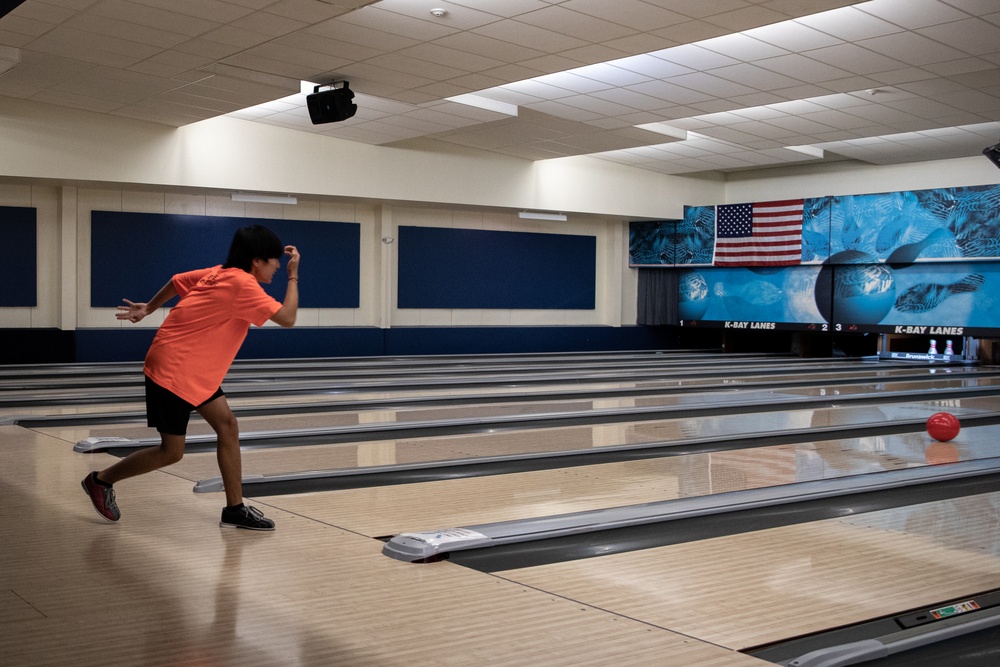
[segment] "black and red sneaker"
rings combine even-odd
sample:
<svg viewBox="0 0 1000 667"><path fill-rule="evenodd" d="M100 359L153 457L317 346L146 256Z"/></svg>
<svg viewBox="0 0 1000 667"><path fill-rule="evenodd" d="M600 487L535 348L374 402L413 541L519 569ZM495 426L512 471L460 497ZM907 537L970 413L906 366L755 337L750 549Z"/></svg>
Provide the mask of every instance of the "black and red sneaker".
<svg viewBox="0 0 1000 667"><path fill-rule="evenodd" d="M119 520L120 516L120 512L115 500L115 493L112 487L98 481L96 475L96 471L85 477L81 483L82 487L88 495L95 509L102 517L111 522L115 522Z"/></svg>

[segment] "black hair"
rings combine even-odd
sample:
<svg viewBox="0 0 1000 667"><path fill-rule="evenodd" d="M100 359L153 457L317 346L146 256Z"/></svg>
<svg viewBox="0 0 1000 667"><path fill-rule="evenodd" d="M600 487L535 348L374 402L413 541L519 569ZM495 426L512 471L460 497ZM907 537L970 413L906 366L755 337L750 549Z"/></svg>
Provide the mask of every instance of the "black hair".
<svg viewBox="0 0 1000 667"><path fill-rule="evenodd" d="M263 259L280 258L284 253L284 247L277 235L267 227L260 225L255 225L241 228L235 232L226 261L222 268L239 268L247 272L251 272L253 260L257 258Z"/></svg>

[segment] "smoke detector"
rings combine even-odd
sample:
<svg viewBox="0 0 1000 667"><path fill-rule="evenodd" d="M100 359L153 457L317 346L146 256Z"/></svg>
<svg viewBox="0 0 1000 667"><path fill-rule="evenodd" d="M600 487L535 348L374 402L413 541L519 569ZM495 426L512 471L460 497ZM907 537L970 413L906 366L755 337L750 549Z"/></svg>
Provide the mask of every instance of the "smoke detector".
<svg viewBox="0 0 1000 667"><path fill-rule="evenodd" d="M430 10L431 15L439 18L444 16L448 13L446 9L442 8L435 8Z"/></svg>

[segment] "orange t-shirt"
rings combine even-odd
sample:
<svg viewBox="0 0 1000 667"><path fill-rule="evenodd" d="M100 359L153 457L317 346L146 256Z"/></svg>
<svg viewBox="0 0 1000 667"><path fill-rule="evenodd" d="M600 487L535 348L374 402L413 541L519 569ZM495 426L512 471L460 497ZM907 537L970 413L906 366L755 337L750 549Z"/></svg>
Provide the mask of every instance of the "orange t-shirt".
<svg viewBox="0 0 1000 667"><path fill-rule="evenodd" d="M251 324L262 326L281 308L281 304L267 293L250 273L238 268L223 268L219 266L177 274L171 278L180 298L179 303L171 309L157 333L145 359L144 373L156 383L196 406L208 399L220 386L246 336Z"/></svg>

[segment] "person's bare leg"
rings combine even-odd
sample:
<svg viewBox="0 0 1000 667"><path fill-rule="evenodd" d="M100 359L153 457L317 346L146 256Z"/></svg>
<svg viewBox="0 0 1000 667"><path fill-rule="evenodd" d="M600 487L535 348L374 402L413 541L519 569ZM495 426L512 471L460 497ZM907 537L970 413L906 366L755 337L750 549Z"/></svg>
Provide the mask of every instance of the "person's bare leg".
<svg viewBox="0 0 1000 667"><path fill-rule="evenodd" d="M237 420L230 408L224 395L196 409L217 434L217 459L225 490L227 505L234 506L242 503L242 467L239 440L239 428Z"/></svg>
<svg viewBox="0 0 1000 667"><path fill-rule="evenodd" d="M122 480L156 470L180 461L184 455L186 436L161 433L161 442L159 446L146 448L135 451L111 466L97 473L97 477L100 481L110 484L114 484Z"/></svg>

